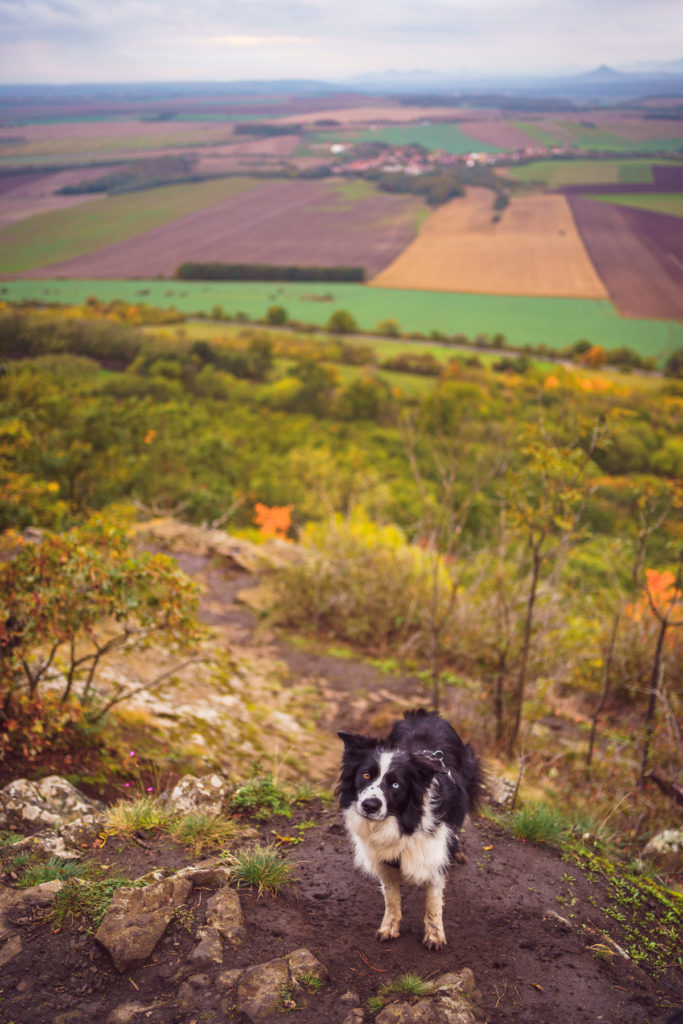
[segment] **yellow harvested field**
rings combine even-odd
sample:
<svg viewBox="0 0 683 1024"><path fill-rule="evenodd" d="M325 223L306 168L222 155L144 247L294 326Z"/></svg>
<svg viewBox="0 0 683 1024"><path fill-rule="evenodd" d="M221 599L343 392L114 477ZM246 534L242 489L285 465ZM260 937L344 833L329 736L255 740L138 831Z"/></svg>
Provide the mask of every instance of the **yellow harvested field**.
<svg viewBox="0 0 683 1024"><path fill-rule="evenodd" d="M438 121L460 121L475 117L479 120L487 119L488 112L481 110L473 111L455 106L451 107L441 106L420 106L393 104L389 102L385 104L375 103L371 105L339 108L331 108L270 119L270 122L280 125L295 124L312 124L322 119L332 119L343 125L377 123L411 123L426 119Z"/></svg>
<svg viewBox="0 0 683 1024"><path fill-rule="evenodd" d="M559 195L535 195L513 198L498 222L493 222L493 193L485 188L469 188L466 197L449 201L429 216L417 238L387 267L370 282L373 286L493 294L606 299L608 294L584 248L566 199Z"/></svg>

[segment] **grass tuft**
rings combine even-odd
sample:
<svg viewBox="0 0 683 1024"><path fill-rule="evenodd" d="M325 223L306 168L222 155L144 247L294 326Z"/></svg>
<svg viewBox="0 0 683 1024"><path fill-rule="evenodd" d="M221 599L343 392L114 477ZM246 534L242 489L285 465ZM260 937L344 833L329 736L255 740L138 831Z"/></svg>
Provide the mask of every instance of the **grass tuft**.
<svg viewBox="0 0 683 1024"><path fill-rule="evenodd" d="M19 880L18 884L19 888L31 888L42 883L58 879L64 881L71 878L82 877L88 874L91 866L87 863L81 863L74 861L68 861L52 856L47 862L27 866Z"/></svg>
<svg viewBox="0 0 683 1024"><path fill-rule="evenodd" d="M534 842L542 842L560 845L569 830L569 825L561 812L547 804L538 802L528 802L514 812L510 819L510 825L512 833L518 839Z"/></svg>
<svg viewBox="0 0 683 1024"><path fill-rule="evenodd" d="M259 897L265 893L275 897L281 889L292 884L296 865L281 856L275 846L260 846L243 848L226 857L231 869L232 876L238 884L256 888Z"/></svg>
<svg viewBox="0 0 683 1024"><path fill-rule="evenodd" d="M151 830L157 828L167 828L172 820L172 814L161 805L156 799L148 797L142 797L136 800L121 800L107 808L104 815L105 819L105 831L111 835L131 835L140 830Z"/></svg>
<svg viewBox="0 0 683 1024"><path fill-rule="evenodd" d="M385 996L393 993L397 993L402 995L418 997L432 994L434 990L434 985L417 974L413 972L407 972L398 978L392 981L388 981L383 984L379 991L380 995Z"/></svg>
<svg viewBox="0 0 683 1024"><path fill-rule="evenodd" d="M209 848L223 845L234 837L237 831L236 823L232 820L218 815L214 816L203 812L196 812L187 815L173 822L169 827L170 833L176 840L189 848L193 854L199 854Z"/></svg>
<svg viewBox="0 0 683 1024"><path fill-rule="evenodd" d="M84 882L73 878L66 881L63 887L57 895L50 912L49 917L57 927L62 927L64 923L73 923L78 920L85 920L90 930L95 931L102 922L116 891L122 887L140 886L140 882L135 882L120 876L115 876L106 879Z"/></svg>

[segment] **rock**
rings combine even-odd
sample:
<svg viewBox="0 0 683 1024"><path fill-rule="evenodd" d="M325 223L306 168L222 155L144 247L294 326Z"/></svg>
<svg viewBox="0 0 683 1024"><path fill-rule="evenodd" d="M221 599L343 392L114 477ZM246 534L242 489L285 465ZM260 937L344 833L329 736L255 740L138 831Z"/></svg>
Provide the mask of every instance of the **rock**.
<svg viewBox="0 0 683 1024"><path fill-rule="evenodd" d="M437 1015L437 1011L431 1000L423 999L413 1005L396 1001L383 1009L375 1018L376 1024L437 1024L441 1024L441 1018Z"/></svg>
<svg viewBox="0 0 683 1024"><path fill-rule="evenodd" d="M191 865L176 872L176 877L189 877L194 887L207 887L224 886L229 883L231 875L230 870L223 861L213 858L206 861Z"/></svg>
<svg viewBox="0 0 683 1024"><path fill-rule="evenodd" d="M23 945L20 936L15 934L10 934L10 936L0 947L0 968L8 963L23 951Z"/></svg>
<svg viewBox="0 0 683 1024"><path fill-rule="evenodd" d="M238 984L237 1007L239 1012L247 1015L253 1024L259 1024L268 1017L278 1012L281 1007L283 988L285 992L290 984L290 977L287 963L284 958L280 958L255 966L245 971Z"/></svg>
<svg viewBox="0 0 683 1024"><path fill-rule="evenodd" d="M53 1018L54 1024L90 1024L92 1018L87 1014L78 1009L74 1009L59 1014Z"/></svg>
<svg viewBox="0 0 683 1024"><path fill-rule="evenodd" d="M511 807L515 792L516 784L504 778L484 769L482 779L482 783L485 796L489 802L495 805L506 808Z"/></svg>
<svg viewBox="0 0 683 1024"><path fill-rule="evenodd" d="M101 804L84 796L65 779L59 776L49 776L36 783L25 779L15 780L0 790L0 827L5 827L12 822L20 822L26 825L47 825L58 826L76 818L98 813L103 809Z"/></svg>
<svg viewBox="0 0 683 1024"><path fill-rule="evenodd" d="M60 834L52 830L47 830L36 833L12 845L14 853L28 852L37 855L44 860L53 856L64 860L79 860L83 853L67 844Z"/></svg>
<svg viewBox="0 0 683 1024"><path fill-rule="evenodd" d="M470 968L466 967L457 972L449 972L439 976L433 983L436 991L440 994L444 993L448 995L459 995L463 994L478 1001L482 998L478 992L474 975Z"/></svg>
<svg viewBox="0 0 683 1024"><path fill-rule="evenodd" d="M64 884L59 880L53 880L41 884L37 886L21 890L0 886L0 936L14 924L16 917L22 917L32 912L35 908L49 906Z"/></svg>
<svg viewBox="0 0 683 1024"><path fill-rule="evenodd" d="M301 984L307 989L306 978L316 978L323 982L329 977L326 967L306 948L302 948L287 954L286 959L289 965L291 979L294 984Z"/></svg>
<svg viewBox="0 0 683 1024"><path fill-rule="evenodd" d="M683 829L666 829L651 838L643 850L641 855L644 859L652 861L664 871L668 873L678 873L683 866Z"/></svg>
<svg viewBox="0 0 683 1024"><path fill-rule="evenodd" d="M551 921L563 931L572 931L572 925L570 921L552 909L546 909L543 914L543 919Z"/></svg>
<svg viewBox="0 0 683 1024"><path fill-rule="evenodd" d="M477 989L474 976L470 968L464 968L460 971L445 973L433 981L434 994L427 998L423 998L412 1004L398 1001L387 1005L376 1017L376 1024L479 1024L481 1018L475 1004L481 1000L481 995Z"/></svg>
<svg viewBox="0 0 683 1024"><path fill-rule="evenodd" d="M219 931L213 927L204 927L199 929L198 934L200 941L191 954L191 960L198 962L212 961L216 963L223 963L223 948Z"/></svg>
<svg viewBox="0 0 683 1024"><path fill-rule="evenodd" d="M140 889L125 887L118 889L95 937L109 952L117 970L122 971L150 956L157 943L162 936L177 907L184 903L192 887L191 879L172 877Z"/></svg>
<svg viewBox="0 0 683 1024"><path fill-rule="evenodd" d="M106 1024L129 1024L136 1015L149 1012L153 1008L150 1006L146 1006L138 1002L129 1002L120 1005L112 1010L106 1017Z"/></svg>
<svg viewBox="0 0 683 1024"><path fill-rule="evenodd" d="M357 1007L352 1009L342 1022L342 1024L363 1024L365 1019L364 1012L361 1007Z"/></svg>
<svg viewBox="0 0 683 1024"><path fill-rule="evenodd" d="M235 946L241 944L245 938L246 932L239 896L235 890L225 886L207 900L206 924L217 930L223 938Z"/></svg>
<svg viewBox="0 0 683 1024"><path fill-rule="evenodd" d="M243 969L231 969L223 972L216 977L215 983L219 988L226 989L234 988L238 983L244 971Z"/></svg>
<svg viewBox="0 0 683 1024"><path fill-rule="evenodd" d="M226 778L215 773L199 778L189 774L181 778L172 791L163 798L168 809L181 815L202 812L212 816L218 815L225 809L232 791L232 787Z"/></svg>
<svg viewBox="0 0 683 1024"><path fill-rule="evenodd" d="M68 847L75 848L86 845L90 847L103 828L103 817L98 814L87 814L63 825L59 830L61 838Z"/></svg>

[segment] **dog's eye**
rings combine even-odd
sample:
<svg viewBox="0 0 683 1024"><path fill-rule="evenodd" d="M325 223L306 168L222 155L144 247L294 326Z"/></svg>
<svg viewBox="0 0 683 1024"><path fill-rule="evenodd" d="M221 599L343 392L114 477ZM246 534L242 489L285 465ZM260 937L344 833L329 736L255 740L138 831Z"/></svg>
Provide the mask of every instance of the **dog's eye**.
<svg viewBox="0 0 683 1024"><path fill-rule="evenodd" d="M369 772L364 772L362 776L362 777L364 780L368 780L372 777L371 776Z"/></svg>
<svg viewBox="0 0 683 1024"><path fill-rule="evenodd" d="M400 788L400 786L399 782L393 782L392 784L392 788L396 789Z"/></svg>

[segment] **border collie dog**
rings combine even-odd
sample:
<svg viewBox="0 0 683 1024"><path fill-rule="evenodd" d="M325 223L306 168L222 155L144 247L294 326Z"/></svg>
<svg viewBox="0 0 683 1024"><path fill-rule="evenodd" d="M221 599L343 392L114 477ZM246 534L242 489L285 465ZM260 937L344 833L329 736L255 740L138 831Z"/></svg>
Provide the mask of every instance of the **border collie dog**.
<svg viewBox="0 0 683 1024"><path fill-rule="evenodd" d="M476 804L479 785L479 764L471 747L463 742L452 727L436 713L422 710L405 712L404 719L396 722L385 740L339 732L345 746L337 792L347 828L355 846L355 865L380 880L385 902L385 913L376 936L382 941L399 937L401 917L400 879L426 887L424 943L430 949L440 949L447 943L443 927L443 894L449 867L455 858L460 859L457 834L467 814Z"/></svg>

